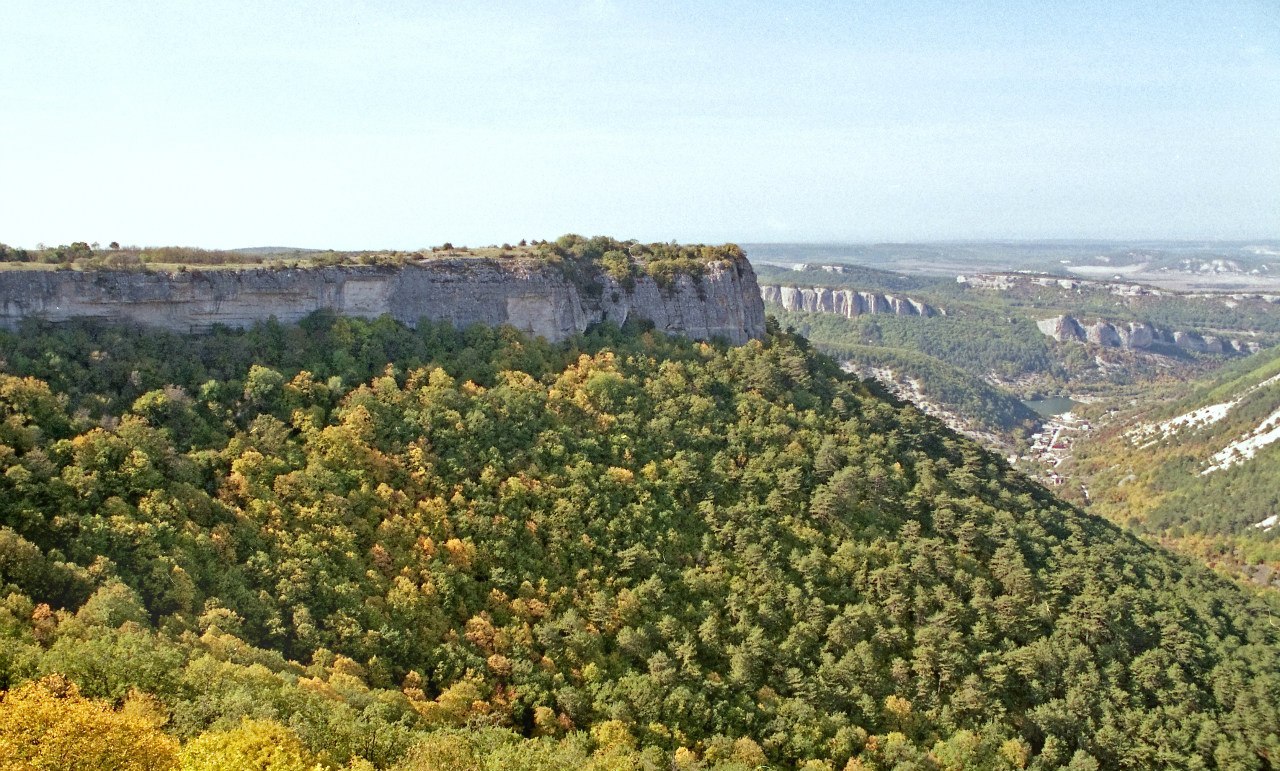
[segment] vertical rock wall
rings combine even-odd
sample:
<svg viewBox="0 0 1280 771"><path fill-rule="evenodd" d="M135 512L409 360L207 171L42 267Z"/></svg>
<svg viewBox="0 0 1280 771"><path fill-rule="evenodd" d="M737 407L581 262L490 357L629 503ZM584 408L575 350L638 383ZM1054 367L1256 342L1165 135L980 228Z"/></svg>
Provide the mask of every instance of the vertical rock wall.
<svg viewBox="0 0 1280 771"><path fill-rule="evenodd" d="M216 325L243 327L272 318L291 324L320 309L367 319L387 315L412 326L422 318L465 326L472 324L507 325L557 341L583 331L592 324L607 320L620 324L633 317L649 320L660 331L701 339L721 338L735 344L764 336L764 309L753 270L746 261L708 263L702 277L679 276L671 287L661 288L649 277L638 278L629 290L603 273L575 283L561 269L533 260L462 259L424 261L402 267L354 266L291 269L193 270L177 273L118 271L0 271L0 326L13 327L28 317L57 322L81 317L143 324L182 332L206 330Z"/></svg>

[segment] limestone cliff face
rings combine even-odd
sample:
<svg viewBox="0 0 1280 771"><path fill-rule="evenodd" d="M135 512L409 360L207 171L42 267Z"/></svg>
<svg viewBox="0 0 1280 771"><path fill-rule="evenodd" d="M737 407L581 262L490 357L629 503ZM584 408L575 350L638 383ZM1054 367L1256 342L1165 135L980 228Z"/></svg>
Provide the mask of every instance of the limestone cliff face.
<svg viewBox="0 0 1280 771"><path fill-rule="evenodd" d="M1038 321L1037 326L1042 333L1060 342L1086 342L1105 347L1144 350L1158 345L1162 345L1200 353L1246 353L1258 350L1258 342L1227 339L1191 331L1170 331L1157 328L1145 322L1110 322L1101 320L1088 324L1083 324L1071 316L1063 315Z"/></svg>
<svg viewBox="0 0 1280 771"><path fill-rule="evenodd" d="M577 285L556 267L532 260L432 260L400 267L354 266L291 269L193 270L178 273L105 271L0 271L0 325L12 327L27 317L59 322L79 317L137 323L185 332L206 330L217 324L241 328L272 318L291 324L320 309L367 319L387 315L412 326L422 318L456 324L507 325L557 341L583 331L590 325L607 320L621 324L631 317L647 319L660 331L701 339L722 338L736 345L764 335L764 310L753 270L746 261L708 264L701 279L681 275L670 288L661 288L649 277L638 278L630 291L602 273L591 290Z"/></svg>
<svg viewBox="0 0 1280 771"><path fill-rule="evenodd" d="M761 287L761 295L765 303L779 305L789 311L802 311L838 314L849 318L866 314L880 314L924 316L945 315L944 311L912 298L847 289L836 289L824 287L805 288L768 285Z"/></svg>

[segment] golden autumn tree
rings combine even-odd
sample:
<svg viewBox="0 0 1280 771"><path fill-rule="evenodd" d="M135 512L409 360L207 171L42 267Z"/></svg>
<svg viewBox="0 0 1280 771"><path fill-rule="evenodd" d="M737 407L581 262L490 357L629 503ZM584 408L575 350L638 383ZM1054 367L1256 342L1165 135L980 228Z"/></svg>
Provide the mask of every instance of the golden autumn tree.
<svg viewBox="0 0 1280 771"><path fill-rule="evenodd" d="M131 699L120 709L114 709L109 702L83 698L75 685L59 674L28 683L0 696L0 769L30 771L170 771L178 769L177 742L160 730L163 717L141 699Z"/></svg>
<svg viewBox="0 0 1280 771"><path fill-rule="evenodd" d="M185 745L181 751L182 771L323 771L330 768L316 755L308 750L291 730L275 721L245 719L238 727L228 730L205 733Z"/></svg>

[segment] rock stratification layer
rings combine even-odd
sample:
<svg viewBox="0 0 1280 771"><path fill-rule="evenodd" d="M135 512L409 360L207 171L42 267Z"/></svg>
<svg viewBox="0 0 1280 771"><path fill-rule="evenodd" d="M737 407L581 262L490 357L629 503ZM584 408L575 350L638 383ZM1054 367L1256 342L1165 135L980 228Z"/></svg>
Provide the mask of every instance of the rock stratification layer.
<svg viewBox="0 0 1280 771"><path fill-rule="evenodd" d="M447 321L461 327L473 324L508 325L558 342L604 320L620 324L632 317L649 320L657 330L698 339L720 338L737 345L765 334L764 309L753 269L746 260L708 263L701 277L681 275L665 288L643 275L628 289L604 273L576 282L558 267L532 260L501 261L463 258L434 260L400 267L358 266L283 269L193 270L182 272L86 271L0 271L0 325L11 327L28 318L56 321L85 318L134 323L184 332L206 330L214 326L244 327L273 318L289 324L321 309L366 319L387 315L412 326L420 320Z"/></svg>

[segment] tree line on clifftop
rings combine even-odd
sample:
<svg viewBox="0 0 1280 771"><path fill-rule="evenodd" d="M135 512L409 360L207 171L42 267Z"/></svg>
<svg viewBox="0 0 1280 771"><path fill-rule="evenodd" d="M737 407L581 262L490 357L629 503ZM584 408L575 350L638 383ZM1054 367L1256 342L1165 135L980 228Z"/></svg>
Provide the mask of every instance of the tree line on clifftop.
<svg viewBox="0 0 1280 771"><path fill-rule="evenodd" d="M497 259L532 257L562 266L573 276L589 282L602 271L631 290L637 278L648 275L662 287L670 287L681 274L699 278L709 263L722 262L730 264L746 259L743 250L733 243L718 246L669 243L644 244L634 240L621 241L607 236L585 237L568 233L553 241L538 240L476 248L448 244L411 251L395 250L345 252L301 249L215 250L176 246L154 247L122 246L114 241L104 249L97 243L78 242L54 247L18 248L0 243L0 263L27 263L68 269L143 270L152 268L233 267L320 267L346 265L380 265L395 266L442 257L475 257Z"/></svg>

